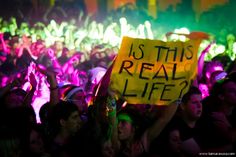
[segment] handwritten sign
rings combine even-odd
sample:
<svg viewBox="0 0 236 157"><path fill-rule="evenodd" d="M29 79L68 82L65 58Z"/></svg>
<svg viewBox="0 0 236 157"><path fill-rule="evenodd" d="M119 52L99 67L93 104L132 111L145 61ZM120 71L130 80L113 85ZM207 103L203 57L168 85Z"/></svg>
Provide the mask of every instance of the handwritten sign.
<svg viewBox="0 0 236 157"><path fill-rule="evenodd" d="M128 103L135 104L147 104L166 105L175 100L182 97L188 90L192 79L196 76L197 70L197 54L199 45L202 40L190 40L186 42L165 42L158 40L141 39L126 37L124 37L117 57L112 70L111 79L109 87L114 91L118 92L119 96L124 98Z"/></svg>

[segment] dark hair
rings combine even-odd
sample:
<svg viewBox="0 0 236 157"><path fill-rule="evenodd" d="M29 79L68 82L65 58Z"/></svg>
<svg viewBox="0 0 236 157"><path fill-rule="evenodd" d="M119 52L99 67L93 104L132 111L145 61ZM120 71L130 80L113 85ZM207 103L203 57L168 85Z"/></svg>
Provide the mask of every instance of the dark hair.
<svg viewBox="0 0 236 157"><path fill-rule="evenodd" d="M211 112L213 112L217 110L219 110L219 108L222 104L221 101L218 96L219 96L219 95L224 93L224 89L223 86L229 82L233 82L233 80L231 79L225 78L227 79L220 80L215 83L212 88L210 92L210 95L204 99L203 100L202 102L203 106L203 111L202 115L207 115Z"/></svg>
<svg viewBox="0 0 236 157"><path fill-rule="evenodd" d="M228 78L235 82L236 82L236 71L234 72L230 72L232 73L228 74Z"/></svg>
<svg viewBox="0 0 236 157"><path fill-rule="evenodd" d="M50 58L48 58L50 57L44 54L42 55L40 55L40 56L36 61L37 64L41 64L47 67L50 67L52 64L52 62Z"/></svg>
<svg viewBox="0 0 236 157"><path fill-rule="evenodd" d="M36 131L42 138L43 140L43 132L42 128L43 129L41 125L39 124L33 124L35 125L31 125L26 132L26 135L22 142L23 142L24 146L26 150L24 150L25 152L23 153L27 153L25 155L32 152L29 151L30 141L30 135L32 131Z"/></svg>
<svg viewBox="0 0 236 157"><path fill-rule="evenodd" d="M39 111L39 115L41 123L45 124L43 123L48 122L48 117L49 119L48 115L49 117L48 113L49 115L50 104L51 103L47 102L46 103L42 105Z"/></svg>
<svg viewBox="0 0 236 157"><path fill-rule="evenodd" d="M139 110L137 109L135 105L129 104L127 104L125 108L121 109L118 113L118 115L121 114L127 114L132 120L132 125L135 129L135 138L138 139L142 135L146 128L145 124L144 123L144 118L141 114Z"/></svg>
<svg viewBox="0 0 236 157"><path fill-rule="evenodd" d="M191 86L188 92L185 94L184 95L182 98L182 101L185 105L187 103L191 96L192 95L196 94L200 94L201 96L201 92L197 87Z"/></svg>
<svg viewBox="0 0 236 157"><path fill-rule="evenodd" d="M25 68L27 68L30 64L33 60L34 61L32 57L30 55L27 49L24 48L23 51L23 53L21 57L17 59L16 63L17 67L19 70Z"/></svg>
<svg viewBox="0 0 236 157"><path fill-rule="evenodd" d="M22 149L23 146L21 145L21 141L19 136L15 133L15 130L9 129L11 128L1 126L0 131L0 156L3 157L9 157L13 155L13 153L20 153Z"/></svg>
<svg viewBox="0 0 236 157"><path fill-rule="evenodd" d="M224 93L224 89L223 86L229 82L235 82L231 79L227 78L228 79L221 80L216 82L213 86L212 90L210 91L210 95L215 96L217 96Z"/></svg>
<svg viewBox="0 0 236 157"><path fill-rule="evenodd" d="M228 56L230 55L225 54L227 55L225 55L220 54L212 58L212 61L216 61L221 63L223 65L224 69L227 68L232 61L230 57Z"/></svg>
<svg viewBox="0 0 236 157"><path fill-rule="evenodd" d="M10 40L11 38L12 37L10 32L5 32L3 35L3 39L6 40Z"/></svg>
<svg viewBox="0 0 236 157"><path fill-rule="evenodd" d="M10 128L11 128L20 136L25 136L25 134L28 129L32 125L36 124L36 115L34 110L32 106L27 107L23 106L19 106L21 107L16 107L11 109L5 110L4 116L5 120L4 119L4 124Z"/></svg>
<svg viewBox="0 0 236 157"><path fill-rule="evenodd" d="M16 88L16 89L11 90L5 94L2 98L3 102L2 101L3 105L1 107L5 108L6 109L11 108L11 105L19 104L19 102L10 102L13 103L15 104L10 104L10 107L9 104L9 100L12 99L11 94L16 94L14 95L20 96L24 98L27 94L28 93L24 90L20 88Z"/></svg>
<svg viewBox="0 0 236 157"><path fill-rule="evenodd" d="M203 78L202 78L205 83L208 78L206 77L206 73L210 71L210 72L214 71L213 68L214 67L219 66L223 67L223 64L221 62L217 61L208 61L210 62L205 62L203 70Z"/></svg>
<svg viewBox="0 0 236 157"><path fill-rule="evenodd" d="M9 93L9 94L14 93L17 95L24 97L27 95L27 92L24 90L20 88L18 88L11 90Z"/></svg>
<svg viewBox="0 0 236 157"><path fill-rule="evenodd" d="M66 120L68 119L72 112L77 111L78 111L78 110L77 106L73 103L66 101L60 101L52 110L52 112L50 116L50 125L54 130L55 132L59 131L60 127L61 127L60 122L61 119Z"/></svg>
<svg viewBox="0 0 236 157"><path fill-rule="evenodd" d="M209 88L209 92L210 91L212 87L216 82L222 80L223 78L224 80L227 75L227 73L223 71L215 71L211 74L210 79L210 81L209 86L210 84Z"/></svg>
<svg viewBox="0 0 236 157"><path fill-rule="evenodd" d="M85 95L84 91L82 87L69 84L67 85L63 85L65 86L60 87L60 91L62 96L60 97L64 100L67 101L67 99L70 99L75 95L79 93L80 93L81 96L85 96Z"/></svg>
<svg viewBox="0 0 236 157"><path fill-rule="evenodd" d="M210 71L208 70L213 68L212 67L218 66L222 66L223 68L223 64L220 62L216 60L215 61L211 61L206 63L206 68L205 66L206 70L205 68L206 71L204 72Z"/></svg>

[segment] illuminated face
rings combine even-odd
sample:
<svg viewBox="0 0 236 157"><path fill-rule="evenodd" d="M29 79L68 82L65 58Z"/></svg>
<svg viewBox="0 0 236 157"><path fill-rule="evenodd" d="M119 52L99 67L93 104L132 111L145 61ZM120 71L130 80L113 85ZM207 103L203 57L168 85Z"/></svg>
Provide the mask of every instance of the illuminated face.
<svg viewBox="0 0 236 157"><path fill-rule="evenodd" d="M199 119L202 113L202 98L201 94L192 94L190 97L190 98L186 104L183 104L183 109L189 119L194 120L195 120Z"/></svg>
<svg viewBox="0 0 236 157"><path fill-rule="evenodd" d="M132 119L126 114L122 114L118 116L118 136L119 140L127 140L132 139L134 135L135 129L132 124Z"/></svg>
<svg viewBox="0 0 236 157"><path fill-rule="evenodd" d="M41 51L45 46L41 43L37 43L36 45L36 49L37 51Z"/></svg>
<svg viewBox="0 0 236 157"><path fill-rule="evenodd" d="M39 43L35 43L35 46L31 48L31 50L34 56L36 56L40 55L43 51L43 50L45 47L43 43L37 42Z"/></svg>

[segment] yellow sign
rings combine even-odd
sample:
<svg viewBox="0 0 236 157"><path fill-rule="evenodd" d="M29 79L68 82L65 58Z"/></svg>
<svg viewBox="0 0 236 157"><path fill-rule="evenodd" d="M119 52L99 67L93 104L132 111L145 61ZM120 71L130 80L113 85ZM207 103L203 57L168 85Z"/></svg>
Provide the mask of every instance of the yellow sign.
<svg viewBox="0 0 236 157"><path fill-rule="evenodd" d="M114 91L115 91L130 104L147 104L166 105L175 100L182 97L188 90L192 80L196 76L197 70L197 54L199 45L202 40L190 40L186 42L165 42L158 40L141 39L126 37L124 37L117 57L113 66L109 88Z"/></svg>

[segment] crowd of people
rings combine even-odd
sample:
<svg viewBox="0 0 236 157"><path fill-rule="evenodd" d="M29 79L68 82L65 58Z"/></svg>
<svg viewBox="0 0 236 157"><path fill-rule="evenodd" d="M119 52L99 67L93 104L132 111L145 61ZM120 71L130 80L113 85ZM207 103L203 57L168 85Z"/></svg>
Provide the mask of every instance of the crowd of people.
<svg viewBox="0 0 236 157"><path fill-rule="evenodd" d="M17 24L16 20L13 18L8 21L0 20L0 97L1 101L0 110L0 157L26 157L48 157L99 156L108 157L122 156L133 157L143 156L158 157L170 157L177 156L181 157L205 155L201 153L224 153L228 155L235 155L236 127L236 93L235 38L231 33L227 37L227 44L220 54L216 54L217 44L208 41L208 46L199 49L198 75L187 93L183 96L181 101L175 101L166 106L160 106L148 104L126 104L125 100L115 97L114 92L105 88L101 95L99 88L99 83L110 70L111 65L118 52L118 48L123 35L152 39L157 37L152 31L150 23L147 21L136 28L126 22L125 18L120 19L120 23L113 23L108 25L86 20L77 29L75 21L58 23L52 20L49 24L37 23L31 26L26 23Z"/></svg>

